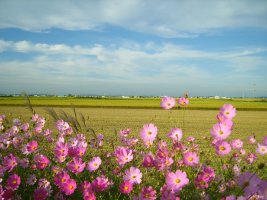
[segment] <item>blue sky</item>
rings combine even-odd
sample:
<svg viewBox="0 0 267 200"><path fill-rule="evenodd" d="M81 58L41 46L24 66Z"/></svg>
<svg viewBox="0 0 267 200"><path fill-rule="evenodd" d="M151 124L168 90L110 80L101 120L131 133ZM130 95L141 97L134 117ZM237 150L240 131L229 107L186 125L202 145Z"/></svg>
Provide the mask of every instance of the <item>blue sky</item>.
<svg viewBox="0 0 267 200"><path fill-rule="evenodd" d="M263 0L252 1L248 0L228 0L222 1L206 0L202 1L196 0L183 1L175 0L164 1L158 0L134 0L64 1L12 0L1 0L0 5L0 93L11 94L25 92L29 93L66 94L127 95L161 95L180 96L187 90L191 96L217 95L222 96L267 96L267 1Z"/></svg>

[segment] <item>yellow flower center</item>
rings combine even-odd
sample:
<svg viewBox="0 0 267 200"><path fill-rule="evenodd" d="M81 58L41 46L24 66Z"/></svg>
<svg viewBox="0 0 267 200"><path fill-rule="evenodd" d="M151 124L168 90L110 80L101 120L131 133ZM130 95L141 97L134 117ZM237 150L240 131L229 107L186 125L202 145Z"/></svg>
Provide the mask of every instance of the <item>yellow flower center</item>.
<svg viewBox="0 0 267 200"><path fill-rule="evenodd" d="M224 152L225 148L224 146L220 146L219 148L222 152L223 150Z"/></svg>
<svg viewBox="0 0 267 200"><path fill-rule="evenodd" d="M181 180L177 178L175 181L176 185L177 184L181 182Z"/></svg>

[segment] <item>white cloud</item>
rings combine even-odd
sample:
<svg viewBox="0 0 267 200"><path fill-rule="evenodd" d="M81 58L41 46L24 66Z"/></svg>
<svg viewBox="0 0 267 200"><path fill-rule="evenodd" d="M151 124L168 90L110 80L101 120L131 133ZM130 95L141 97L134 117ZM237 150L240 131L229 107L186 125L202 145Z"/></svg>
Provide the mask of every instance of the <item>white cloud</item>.
<svg viewBox="0 0 267 200"><path fill-rule="evenodd" d="M158 35L165 37L197 37L199 33L204 33L218 29L225 28L248 27L254 27L267 28L266 20L267 16L266 7L267 9L267 1L261 0L257 1L243 0L230 0L222 1L206 0L202 1L196 0L183 1L171 0L168 1L154 0L143 1L139 0L111 0L89 1L82 0L78 1L70 0L66 0L63 2L50 0L46 1L36 0L17 0L13 1L3 0L0 3L0 28L16 27L27 30L34 31L44 30L52 28L58 28L72 30L79 30L100 29L106 24L120 26L135 31Z"/></svg>
<svg viewBox="0 0 267 200"><path fill-rule="evenodd" d="M18 59L12 61L8 60L0 60L1 80L5 85L12 80L20 85L24 84L25 80L31 80L33 84L40 81L44 83L44 81L69 84L71 80L76 86L80 83L87 83L92 82L104 84L105 83L118 85L120 83L125 86L131 84L139 83L148 84L164 84L168 87L174 84L184 85L201 83L203 85L207 84L207 80L211 81L218 82L221 77L209 71L204 63L215 63L214 68L219 69L227 65L228 74L232 74L237 71L239 76L248 72L254 72L260 69L265 69L266 58L258 55L258 53L266 53L267 49L251 48L252 49L242 48L227 52L209 52L171 44L158 45L154 43L139 44L127 43L121 46L105 46L97 44L90 46L70 46L62 44L56 44L34 43L26 41L20 41L16 42L0 40L0 48L2 52L19 52L28 56L28 60ZM149 50L153 50L152 54Z"/></svg>

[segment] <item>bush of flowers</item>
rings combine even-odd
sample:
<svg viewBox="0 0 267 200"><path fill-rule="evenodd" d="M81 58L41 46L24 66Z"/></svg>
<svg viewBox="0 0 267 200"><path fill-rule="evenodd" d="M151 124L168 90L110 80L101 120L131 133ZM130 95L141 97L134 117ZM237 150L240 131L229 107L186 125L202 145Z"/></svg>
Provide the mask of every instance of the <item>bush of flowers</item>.
<svg viewBox="0 0 267 200"><path fill-rule="evenodd" d="M210 129L210 137L205 137L210 146L206 152L201 150L194 137L183 138L183 130L179 127L170 127L170 131L163 137L159 138L159 131L156 125L151 123L144 124L140 129L139 137L133 137L130 128L120 130L117 134L117 139L105 141L104 134L97 134L92 130L81 132L81 123L74 117L55 120L55 127L45 127L46 119L34 113L29 123L18 119L9 119L4 115L0 115L0 180L0 199L33 199L37 200L50 199L83 199L87 200L102 199L168 200L189 199L225 199L229 200L236 199L240 200L247 199L267 199L267 182L260 172L265 170L264 160L266 160L267 148L267 136L257 143L255 137L251 136L246 142L239 139L228 139L234 127L233 119L236 114L236 110L231 104L225 104L220 109L217 116L217 123ZM160 104L163 109L169 110L178 105L185 108L189 102L188 98L182 97L177 100L171 97L164 97ZM251 147L245 150L245 144Z"/></svg>

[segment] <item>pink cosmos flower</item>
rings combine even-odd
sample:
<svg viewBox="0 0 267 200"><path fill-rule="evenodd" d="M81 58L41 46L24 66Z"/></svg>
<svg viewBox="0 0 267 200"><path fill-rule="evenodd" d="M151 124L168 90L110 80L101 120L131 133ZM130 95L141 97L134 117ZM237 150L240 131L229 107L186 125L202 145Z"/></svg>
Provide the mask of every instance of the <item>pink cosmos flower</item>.
<svg viewBox="0 0 267 200"><path fill-rule="evenodd" d="M157 198L157 194L156 190L155 190L150 186L146 187L143 187L140 194L139 193L138 200L155 200Z"/></svg>
<svg viewBox="0 0 267 200"><path fill-rule="evenodd" d="M241 149L243 146L243 141L239 139L235 139L237 140L233 140L231 143L232 148L235 149Z"/></svg>
<svg viewBox="0 0 267 200"><path fill-rule="evenodd" d="M170 132L169 132L167 136L172 139L173 142L178 142L182 139L183 133L182 134L182 129L178 128L172 128Z"/></svg>
<svg viewBox="0 0 267 200"><path fill-rule="evenodd" d="M188 136L190 137L187 137L187 141L190 142L194 142L195 140L196 139L192 136Z"/></svg>
<svg viewBox="0 0 267 200"><path fill-rule="evenodd" d="M266 145L267 147L267 136L265 136L262 141L262 145Z"/></svg>
<svg viewBox="0 0 267 200"><path fill-rule="evenodd" d="M13 154L9 154L9 156L5 156L3 159L2 164L5 170L6 171L10 172L17 166L17 162L16 159Z"/></svg>
<svg viewBox="0 0 267 200"><path fill-rule="evenodd" d="M56 184L59 188L63 188L63 184L67 182L70 178L69 174L67 172L63 171L61 172L60 172L55 176L54 180L55 186Z"/></svg>
<svg viewBox="0 0 267 200"><path fill-rule="evenodd" d="M185 165L190 166L194 166L199 164L199 158L195 152L187 152L183 154L183 161Z"/></svg>
<svg viewBox="0 0 267 200"><path fill-rule="evenodd" d="M211 130L210 133L211 131L211 137L212 135L215 139L222 140L226 139L231 133L231 129L228 127L226 127L221 124L215 124Z"/></svg>
<svg viewBox="0 0 267 200"><path fill-rule="evenodd" d="M151 146L153 142L156 138L157 134L157 127L153 124L149 123L151 124L145 124L141 130L140 131L140 138L144 141L145 145L149 147L150 146Z"/></svg>
<svg viewBox="0 0 267 200"><path fill-rule="evenodd" d="M130 132L130 128L122 130L119 131L120 138L121 137L127 137L128 136Z"/></svg>
<svg viewBox="0 0 267 200"><path fill-rule="evenodd" d="M30 127L29 124L30 123L25 123L21 125L21 128L23 131L24 132L28 131L29 127Z"/></svg>
<svg viewBox="0 0 267 200"><path fill-rule="evenodd" d="M102 162L100 157L93 157L91 161L88 162L87 170L91 171L90 172L94 171L98 169Z"/></svg>
<svg viewBox="0 0 267 200"><path fill-rule="evenodd" d="M142 174L139 169L134 167L130 167L130 169L128 169L125 171L125 175L123 176L123 180L126 181L128 181L132 183L133 184L140 184L142 180Z"/></svg>
<svg viewBox="0 0 267 200"><path fill-rule="evenodd" d="M12 142L15 148L19 148L21 145L24 139L24 138L19 135L15 137L12 139Z"/></svg>
<svg viewBox="0 0 267 200"><path fill-rule="evenodd" d="M251 164L256 160L257 156L253 153L248 153L248 154L246 158L246 162L249 164Z"/></svg>
<svg viewBox="0 0 267 200"><path fill-rule="evenodd" d="M184 97L180 97L178 100L178 104L182 106L185 106L189 104L189 100L188 99Z"/></svg>
<svg viewBox="0 0 267 200"><path fill-rule="evenodd" d="M36 189L35 189L33 198L35 199L33 200L46 200L48 197L48 192L45 188L41 187L40 187Z"/></svg>
<svg viewBox="0 0 267 200"><path fill-rule="evenodd" d="M76 174L81 173L84 169L86 164L82 162L82 159L80 158L75 157L72 161L67 163L67 169Z"/></svg>
<svg viewBox="0 0 267 200"><path fill-rule="evenodd" d="M90 192L87 192L89 193L85 193L83 196L83 199L86 200L96 200L96 197L94 193Z"/></svg>
<svg viewBox="0 0 267 200"><path fill-rule="evenodd" d="M123 165L133 160L133 157L132 150L124 147L119 147L115 150L114 154L119 165Z"/></svg>
<svg viewBox="0 0 267 200"><path fill-rule="evenodd" d="M31 153L37 150L38 146L38 145L37 141L34 140L30 141L28 144L27 142L26 148L29 153Z"/></svg>
<svg viewBox="0 0 267 200"><path fill-rule="evenodd" d="M87 143L83 141L74 140L72 141L77 143L76 144L69 147L68 151L68 155L72 157L81 157L86 153L87 147Z"/></svg>
<svg viewBox="0 0 267 200"><path fill-rule="evenodd" d="M127 194L128 195L133 189L133 184L132 183L128 181L125 181L121 183L119 188L121 193Z"/></svg>
<svg viewBox="0 0 267 200"><path fill-rule="evenodd" d="M261 182L257 175L249 172L246 172L242 174L237 178L237 181L240 187L243 188L246 195L249 196L253 194L259 190L259 185Z"/></svg>
<svg viewBox="0 0 267 200"><path fill-rule="evenodd" d="M229 143L225 141L221 140L222 141L218 141L216 144L216 151L217 155L220 155L221 156L229 154L231 150L231 147Z"/></svg>
<svg viewBox="0 0 267 200"><path fill-rule="evenodd" d="M169 172L166 176L166 183L167 187L175 192L178 192L185 186L189 183L189 178L188 180L187 175L186 173L179 170L178 169L175 173L171 172Z"/></svg>
<svg viewBox="0 0 267 200"><path fill-rule="evenodd" d="M81 183L80 190L81 190L83 194L89 193L93 193L93 189L91 183L89 181L85 181Z"/></svg>
<svg viewBox="0 0 267 200"><path fill-rule="evenodd" d="M62 120L58 120L56 123L56 128L60 131L64 131L68 129L69 128L69 124L66 122Z"/></svg>
<svg viewBox="0 0 267 200"><path fill-rule="evenodd" d="M68 154L68 145L63 142L58 142L56 143L56 147L54 151L54 152L56 156L67 156Z"/></svg>
<svg viewBox="0 0 267 200"><path fill-rule="evenodd" d="M108 189L109 186L111 186L111 183L108 178L103 175L99 177L98 177L93 181L92 182L92 186L94 191L99 192L101 192L107 189Z"/></svg>
<svg viewBox="0 0 267 200"><path fill-rule="evenodd" d="M66 195L70 195L74 193L74 192L77 187L76 181L74 179L70 179L68 180L62 185L62 189L63 191Z"/></svg>
<svg viewBox="0 0 267 200"><path fill-rule="evenodd" d="M248 137L248 141L250 144L254 144L256 141L255 136L253 135Z"/></svg>
<svg viewBox="0 0 267 200"><path fill-rule="evenodd" d="M220 112L224 115L229 119L230 119L230 120L234 118L236 114L236 109L232 106L234 105L229 104L225 104L220 108Z"/></svg>
<svg viewBox="0 0 267 200"><path fill-rule="evenodd" d="M167 96L163 98L162 99L162 100L160 104L163 109L168 110L174 107L176 103L174 98Z"/></svg>
<svg viewBox="0 0 267 200"><path fill-rule="evenodd" d="M20 185L21 181L20 176L16 175L18 174L14 174L10 176L9 176L7 180L7 184L6 187L11 190L17 190Z"/></svg>
<svg viewBox="0 0 267 200"><path fill-rule="evenodd" d="M160 200L180 200L180 198L178 197L176 197L176 195L172 189L171 191L170 187L169 189L165 183L160 189L161 196Z"/></svg>
<svg viewBox="0 0 267 200"><path fill-rule="evenodd" d="M256 152L262 155L263 155L267 154L267 145L258 144L258 146L256 150Z"/></svg>
<svg viewBox="0 0 267 200"><path fill-rule="evenodd" d="M154 155L150 152L148 152L148 153L144 155L143 161L142 165L143 163L143 166L148 168L149 167L153 167L154 166L153 162L154 164Z"/></svg>
<svg viewBox="0 0 267 200"><path fill-rule="evenodd" d="M42 170L46 168L49 164L50 163L49 159L45 156L40 154L41 155L37 155L34 157L34 161L36 164L36 168Z"/></svg>
<svg viewBox="0 0 267 200"><path fill-rule="evenodd" d="M35 184L37 180L35 175L33 174L29 175L29 177L27 179L26 184L31 186Z"/></svg>

